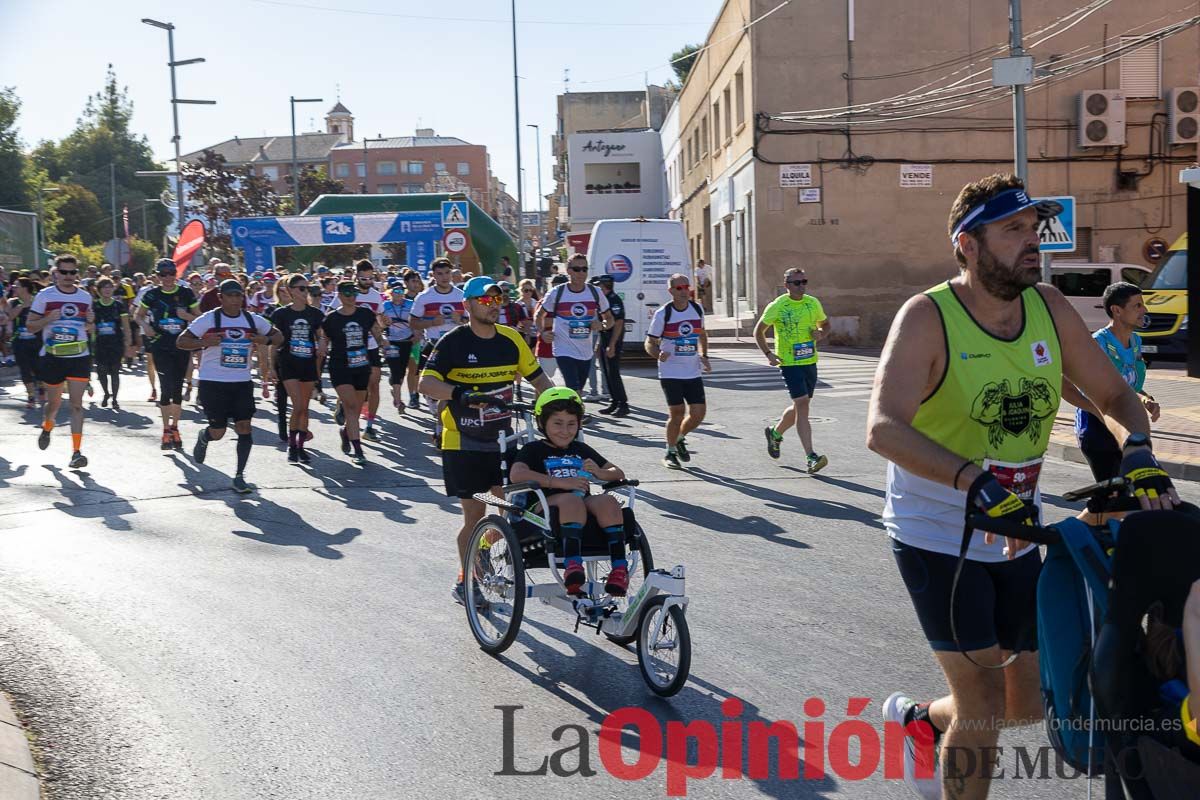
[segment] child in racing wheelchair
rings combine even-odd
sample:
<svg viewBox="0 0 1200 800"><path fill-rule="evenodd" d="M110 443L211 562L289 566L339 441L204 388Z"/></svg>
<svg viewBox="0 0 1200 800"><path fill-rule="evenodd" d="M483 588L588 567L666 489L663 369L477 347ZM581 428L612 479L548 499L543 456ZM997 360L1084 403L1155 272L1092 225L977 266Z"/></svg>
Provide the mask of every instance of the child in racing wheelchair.
<svg viewBox="0 0 1200 800"><path fill-rule="evenodd" d="M574 390L564 387L554 387L543 392L536 401L534 412L538 428L545 438L528 444L519 451L510 471L510 480L515 483L532 481L542 488L549 504L557 509L561 532L562 554L565 564L562 576L565 589L569 594L580 595L586 578L582 558L582 535L589 514L593 516L605 535L613 568L605 580L605 592L614 597L624 596L628 588L628 570L625 548L625 535L622 508L611 494L590 495L588 475L602 481L623 480L624 473L589 446L577 440L585 412L582 400Z"/></svg>

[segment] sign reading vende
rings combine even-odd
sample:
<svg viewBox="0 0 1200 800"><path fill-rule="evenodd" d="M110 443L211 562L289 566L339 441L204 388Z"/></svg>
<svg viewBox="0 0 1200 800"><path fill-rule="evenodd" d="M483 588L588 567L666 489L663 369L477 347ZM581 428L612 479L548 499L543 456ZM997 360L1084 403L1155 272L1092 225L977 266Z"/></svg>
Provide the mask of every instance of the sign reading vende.
<svg viewBox="0 0 1200 800"><path fill-rule="evenodd" d="M1035 198L1039 200L1052 200L1062 205L1063 209L1062 213L1056 217L1043 220L1039 225L1039 238L1040 242L1039 251L1045 253L1074 252L1076 248L1075 198L1071 195L1045 198Z"/></svg>
<svg viewBox="0 0 1200 800"><path fill-rule="evenodd" d="M933 187L932 164L900 164L900 187L905 188L929 188Z"/></svg>
<svg viewBox="0 0 1200 800"><path fill-rule="evenodd" d="M812 164L781 164L779 174L780 188L803 188L812 186Z"/></svg>

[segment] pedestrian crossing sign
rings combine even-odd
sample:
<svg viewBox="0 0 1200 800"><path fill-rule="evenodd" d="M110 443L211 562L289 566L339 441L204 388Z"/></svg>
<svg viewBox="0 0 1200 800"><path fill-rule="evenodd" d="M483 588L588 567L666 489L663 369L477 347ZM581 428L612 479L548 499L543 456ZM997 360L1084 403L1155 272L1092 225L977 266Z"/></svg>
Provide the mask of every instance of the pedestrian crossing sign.
<svg viewBox="0 0 1200 800"><path fill-rule="evenodd" d="M442 228L447 229L469 227L469 202L465 200L450 200L441 202Z"/></svg>
<svg viewBox="0 0 1200 800"><path fill-rule="evenodd" d="M1060 197L1037 198L1037 200L1052 200L1062 205L1063 211L1058 216L1042 220L1039 224L1039 236L1040 242L1039 251L1043 253L1065 253L1074 252L1076 248L1075 205L1075 198L1071 196L1058 196Z"/></svg>

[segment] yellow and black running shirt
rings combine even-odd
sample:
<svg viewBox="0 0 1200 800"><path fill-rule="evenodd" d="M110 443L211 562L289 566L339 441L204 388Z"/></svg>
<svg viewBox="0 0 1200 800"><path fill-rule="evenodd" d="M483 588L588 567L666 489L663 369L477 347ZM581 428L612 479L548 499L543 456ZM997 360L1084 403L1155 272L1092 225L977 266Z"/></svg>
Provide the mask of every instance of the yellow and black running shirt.
<svg viewBox="0 0 1200 800"><path fill-rule="evenodd" d="M490 338L480 338L467 326L458 327L443 335L438 341L422 373L456 386L464 386L468 391L490 393L507 402L511 401L513 384L518 374L532 380L543 372L520 333L509 327L497 324L496 335ZM445 404L441 413L442 433L441 444L442 450L485 451L499 451L499 433L510 431L511 412L492 407L480 409L452 400Z"/></svg>

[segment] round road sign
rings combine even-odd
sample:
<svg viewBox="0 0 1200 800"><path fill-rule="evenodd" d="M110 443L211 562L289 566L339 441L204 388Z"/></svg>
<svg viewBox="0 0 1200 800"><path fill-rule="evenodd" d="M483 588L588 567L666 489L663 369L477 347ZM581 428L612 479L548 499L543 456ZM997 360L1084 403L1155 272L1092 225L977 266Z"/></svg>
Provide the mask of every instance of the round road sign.
<svg viewBox="0 0 1200 800"><path fill-rule="evenodd" d="M1153 265L1158 264L1165 256L1168 251L1168 244L1166 240L1157 237L1147 240L1144 246L1143 254L1146 261Z"/></svg>
<svg viewBox="0 0 1200 800"><path fill-rule="evenodd" d="M464 231L460 229L450 229L444 234L443 241L444 246L447 252L453 254L459 254L465 251L468 247L470 242L468 234Z"/></svg>

